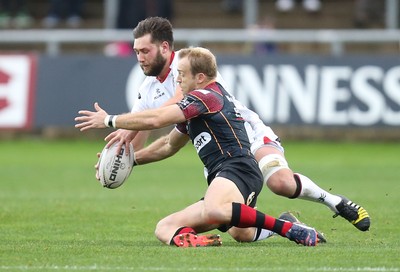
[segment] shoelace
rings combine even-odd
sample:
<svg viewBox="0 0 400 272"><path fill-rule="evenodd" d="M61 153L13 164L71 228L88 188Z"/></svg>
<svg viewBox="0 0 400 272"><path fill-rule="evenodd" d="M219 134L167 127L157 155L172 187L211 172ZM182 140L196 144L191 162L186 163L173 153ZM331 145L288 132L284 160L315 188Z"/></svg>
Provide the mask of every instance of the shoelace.
<svg viewBox="0 0 400 272"><path fill-rule="evenodd" d="M333 218L335 218L339 215L345 215L349 217L351 217L351 218L347 220L356 220L358 218L358 214L357 210L359 209L350 205L354 203L349 204L345 203L344 204L342 209L343 210L333 215Z"/></svg>

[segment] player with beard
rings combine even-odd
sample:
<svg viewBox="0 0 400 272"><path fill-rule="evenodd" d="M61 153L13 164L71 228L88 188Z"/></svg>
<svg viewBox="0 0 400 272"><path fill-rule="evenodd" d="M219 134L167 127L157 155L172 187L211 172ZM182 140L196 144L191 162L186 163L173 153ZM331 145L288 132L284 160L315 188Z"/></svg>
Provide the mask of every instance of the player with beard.
<svg viewBox="0 0 400 272"><path fill-rule="evenodd" d="M95 102L95 112L84 110L79 111L80 116L76 117L77 127L82 131L95 128L104 128L108 126L133 130L141 130L156 129L176 124L166 139L157 140L147 147L135 153L139 164L155 162L172 156L191 139L198 155L208 172L207 179L208 186L204 198L187 207L164 218L158 224L155 232L158 239L164 243L184 247L220 246L221 242L219 235L210 234L202 235L197 234L220 228L227 229L234 227L240 229L253 227L266 229L304 246L316 246L321 239L316 230L307 226L275 218L254 209L257 198L263 186L263 176L250 149L250 143L245 127L245 122L238 111L231 95L216 81L217 67L215 57L209 50L202 48L190 48L179 51L178 73L177 82L181 86L184 97L179 103L154 109L119 115L109 115ZM184 186L178 190L183 191L188 188Z"/></svg>
<svg viewBox="0 0 400 272"><path fill-rule="evenodd" d="M366 210L345 197L332 194L321 188L309 178L299 173L294 173L289 167L284 155L284 150L277 135L273 132L271 128L263 124L258 115L235 100L236 107L249 125L246 127L250 133L251 149L264 176L264 183L273 193L292 199L304 199L324 204L335 213L334 217L341 215L358 229L362 231L368 230L370 225L370 219ZM133 48L136 53L139 64L146 77L138 92L138 98L135 102L131 112L134 113L175 103L183 97L180 88L176 83L178 75L177 66L178 58L174 50L173 31L170 22L166 19L158 17L150 17L138 23L133 32L134 36L134 44ZM136 150L142 149L151 131L134 131L119 129L108 135L105 139L109 146L115 142L127 145L132 142ZM263 239L270 236L270 232L260 229L255 233L250 228L247 232L242 230L234 238L240 241L252 241ZM226 90L226 85L218 73L217 80Z"/></svg>

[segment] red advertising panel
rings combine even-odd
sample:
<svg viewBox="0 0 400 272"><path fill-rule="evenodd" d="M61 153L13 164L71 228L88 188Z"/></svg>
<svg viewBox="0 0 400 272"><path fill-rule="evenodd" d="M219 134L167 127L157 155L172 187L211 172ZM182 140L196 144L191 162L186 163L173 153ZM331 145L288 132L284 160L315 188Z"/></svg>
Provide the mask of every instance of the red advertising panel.
<svg viewBox="0 0 400 272"><path fill-rule="evenodd" d="M33 117L33 102L35 86L36 68L36 58L31 55L0 55L0 129L27 129L31 128Z"/></svg>

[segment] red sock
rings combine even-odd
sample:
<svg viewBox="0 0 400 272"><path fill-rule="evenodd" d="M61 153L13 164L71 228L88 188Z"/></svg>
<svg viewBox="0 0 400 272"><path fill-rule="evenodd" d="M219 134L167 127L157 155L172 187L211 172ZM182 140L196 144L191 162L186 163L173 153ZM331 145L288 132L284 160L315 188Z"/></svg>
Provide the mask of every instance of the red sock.
<svg viewBox="0 0 400 272"><path fill-rule="evenodd" d="M232 214L231 225L242 228L251 227L257 227L266 229L274 232L284 237L288 230L292 227L292 223L275 218L258 211L253 208L243 204L239 203L232 203Z"/></svg>

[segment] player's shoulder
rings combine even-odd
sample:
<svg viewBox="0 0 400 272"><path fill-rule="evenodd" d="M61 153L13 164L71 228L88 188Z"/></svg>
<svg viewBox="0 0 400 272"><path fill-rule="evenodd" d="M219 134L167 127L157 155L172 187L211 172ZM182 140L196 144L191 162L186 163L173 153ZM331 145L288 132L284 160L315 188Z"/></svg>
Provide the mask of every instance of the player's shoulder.
<svg viewBox="0 0 400 272"><path fill-rule="evenodd" d="M223 96L217 92L207 89L198 89L191 91L188 95L193 99L198 101L203 104L211 111L220 110L224 104L223 100Z"/></svg>
<svg viewBox="0 0 400 272"><path fill-rule="evenodd" d="M156 92L159 89L163 87L157 78L153 76L146 76L144 80L139 88L139 92L143 95L143 94L152 96L152 93Z"/></svg>
<svg viewBox="0 0 400 272"><path fill-rule="evenodd" d="M153 95L156 89L156 84L157 79L155 77L151 77L147 76L144 80L140 86L138 90L138 96L136 100L135 99L134 107L141 104L140 108L142 111L145 107L146 108L150 107L149 102L150 104L152 100L150 99Z"/></svg>
<svg viewBox="0 0 400 272"><path fill-rule="evenodd" d="M158 81L156 77L152 76L146 76L142 83L140 87L140 90L147 91L152 89L153 85L157 83L157 81Z"/></svg>
<svg viewBox="0 0 400 272"><path fill-rule="evenodd" d="M174 51L174 55L173 59L171 63L171 66L177 66L179 59L179 54L180 50L176 51Z"/></svg>
<svg viewBox="0 0 400 272"><path fill-rule="evenodd" d="M205 101L210 99L214 99L215 95L216 96L218 95L214 92L210 90L206 89L197 89L188 93L188 95L201 100Z"/></svg>

